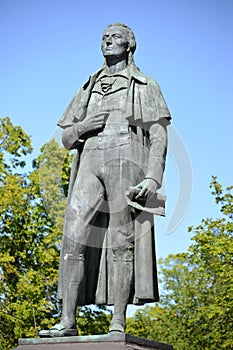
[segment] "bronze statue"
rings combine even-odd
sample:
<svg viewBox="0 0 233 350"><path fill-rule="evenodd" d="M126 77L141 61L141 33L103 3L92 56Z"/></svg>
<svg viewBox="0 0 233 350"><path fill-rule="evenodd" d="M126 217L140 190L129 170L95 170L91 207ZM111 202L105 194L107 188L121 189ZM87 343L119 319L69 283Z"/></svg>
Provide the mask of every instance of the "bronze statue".
<svg viewBox="0 0 233 350"><path fill-rule="evenodd" d="M48 330L40 331L40 336L69 336L78 334L76 323L76 306L91 304L99 304L114 305L114 312L109 332L124 332L126 324L126 308L129 303L142 304L159 300L158 291L153 226L153 214L164 215L164 205L165 197L156 193L162 183L167 147L167 130L171 117L157 82L141 73L134 63L134 53L136 46L134 34L128 26L120 23L115 23L108 26L102 37L102 50L105 61L103 67L92 75L74 97L58 123L63 130L62 140L65 147L70 150L76 150L72 167L63 235L59 274L58 298L62 300L62 313L61 322Z"/></svg>

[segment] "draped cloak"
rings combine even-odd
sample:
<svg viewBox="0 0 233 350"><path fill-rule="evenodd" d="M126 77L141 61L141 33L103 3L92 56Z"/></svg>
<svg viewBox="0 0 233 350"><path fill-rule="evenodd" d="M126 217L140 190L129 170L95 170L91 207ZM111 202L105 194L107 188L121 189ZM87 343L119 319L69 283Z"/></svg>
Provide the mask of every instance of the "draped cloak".
<svg viewBox="0 0 233 350"><path fill-rule="evenodd" d="M158 160L155 162L150 154L150 142L148 136L149 126L157 122L167 126L170 122L171 117L157 82L141 73L135 65L131 65L124 112L125 117L129 122L131 139L142 145L148 149L148 153L141 152L140 147L135 150L139 159L143 159L147 168L146 176L154 179L161 185L164 168ZM134 287L129 303L142 304L159 300L155 248L153 214L165 216L165 203L166 197L158 194L154 197L153 204L149 206L137 203L126 194L126 200L128 205L137 213L135 223L134 258ZM96 248L92 245L87 247L87 251L85 271L85 280L83 284L83 289L79 296L78 305L97 304L103 304L110 305L114 304L113 277L113 260L111 248L108 248L108 236L105 218L98 218L98 222L103 224L100 228L100 234L103 238L102 243L102 248ZM94 73L78 92L74 96L57 125L64 129L71 126L85 118L91 92L97 78L103 69L101 69ZM68 196L68 203L73 189L74 184L78 175L79 161L85 140L77 139L76 150L72 165ZM62 289L67 288L68 284L67 276L63 272L64 251L65 249L62 242L59 271L58 299L62 299ZM62 235L66 235L65 231Z"/></svg>

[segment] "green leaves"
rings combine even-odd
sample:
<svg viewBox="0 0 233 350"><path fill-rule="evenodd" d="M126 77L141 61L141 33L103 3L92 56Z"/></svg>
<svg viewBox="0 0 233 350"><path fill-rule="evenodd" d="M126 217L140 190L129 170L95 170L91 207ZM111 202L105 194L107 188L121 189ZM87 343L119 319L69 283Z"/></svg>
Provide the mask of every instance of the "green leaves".
<svg viewBox="0 0 233 350"><path fill-rule="evenodd" d="M4 117L6 118L0 119L0 133L1 155L1 165L3 170L4 168L10 170L11 168L15 169L19 166L21 168L25 166L25 161L19 157L24 156L32 152L32 149L30 137L26 134L20 126L14 126L8 117ZM2 156L7 155L7 160Z"/></svg>
<svg viewBox="0 0 233 350"><path fill-rule="evenodd" d="M37 336L39 328L51 326L54 321L54 317L58 317L60 312L56 301L56 295L59 255L59 249L65 205L65 197L61 181L64 159L68 156L60 146L53 141L42 149L42 153L34 162L37 166L32 172L22 173L19 168L26 162L25 156L32 151L29 137L19 126L14 126L8 118L0 119L0 135L2 143L0 162L0 194L1 198L0 219L0 343L4 345L3 350L15 345L18 337L27 336ZM46 208L45 204L49 197L49 203L53 203L53 216ZM55 182L56 186L54 192L52 187ZM54 203L59 203L58 210ZM43 180L40 184L40 174Z"/></svg>
<svg viewBox="0 0 233 350"><path fill-rule="evenodd" d="M98 308L94 308L85 306L82 307L78 308L77 319L77 325L79 330L79 334L82 335L106 334L108 331L110 326L111 316L111 312L104 306L99 306Z"/></svg>
<svg viewBox="0 0 233 350"><path fill-rule="evenodd" d="M212 193L215 197L215 200L217 204L221 203L221 210L220 208L221 213L222 213L227 216L231 219L233 219L233 197L231 192L233 188L233 186L231 186L227 187L225 192L223 195L223 190L221 185L217 182L217 180L216 176L212 176L212 181L210 185L210 188L213 188Z"/></svg>

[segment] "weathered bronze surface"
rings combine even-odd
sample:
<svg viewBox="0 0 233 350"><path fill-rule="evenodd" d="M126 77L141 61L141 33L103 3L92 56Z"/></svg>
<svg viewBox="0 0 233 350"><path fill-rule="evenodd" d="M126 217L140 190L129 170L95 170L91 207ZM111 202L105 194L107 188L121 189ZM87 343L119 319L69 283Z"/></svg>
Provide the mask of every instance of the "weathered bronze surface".
<svg viewBox="0 0 233 350"><path fill-rule="evenodd" d="M58 124L63 130L63 144L68 150L76 149L72 168L63 235L59 274L58 298L62 300L62 314L61 323L49 330L40 332L40 337L77 336L76 319L76 306L91 304L99 304L114 305L114 314L109 332L125 332L126 307L128 303L142 304L159 300L157 279L153 224L153 214L164 215L164 207L165 197L156 193L162 183L167 147L167 130L171 117L157 82L141 73L134 63L134 53L136 46L135 37L130 28L122 24L116 23L108 26L102 37L103 67L93 74L89 79L78 91L68 106Z"/></svg>

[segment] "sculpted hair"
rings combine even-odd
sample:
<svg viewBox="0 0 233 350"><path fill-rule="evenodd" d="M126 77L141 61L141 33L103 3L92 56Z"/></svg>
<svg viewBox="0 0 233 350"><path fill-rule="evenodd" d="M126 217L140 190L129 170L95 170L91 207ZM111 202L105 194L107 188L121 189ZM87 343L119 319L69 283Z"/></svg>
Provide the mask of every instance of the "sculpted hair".
<svg viewBox="0 0 233 350"><path fill-rule="evenodd" d="M128 58L128 62L129 64L134 62L134 60L133 56L136 49L136 41L135 36L131 28L126 25L122 23L110 23L107 28L115 26L118 26L123 28L127 31L128 37L128 41L130 49L129 57Z"/></svg>

